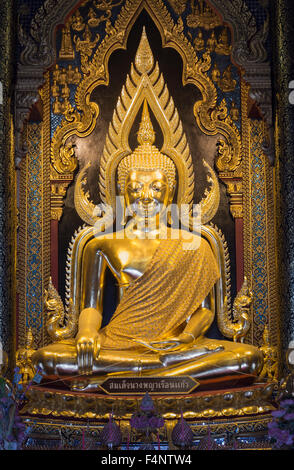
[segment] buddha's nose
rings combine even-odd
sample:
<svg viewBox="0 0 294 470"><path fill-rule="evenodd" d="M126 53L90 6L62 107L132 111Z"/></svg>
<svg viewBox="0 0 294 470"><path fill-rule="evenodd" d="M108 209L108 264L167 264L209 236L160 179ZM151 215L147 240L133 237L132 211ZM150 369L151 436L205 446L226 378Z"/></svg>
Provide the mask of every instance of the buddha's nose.
<svg viewBox="0 0 294 470"><path fill-rule="evenodd" d="M152 192L148 189L147 188L144 192L144 194L142 196L142 200L143 204L148 204L152 202L153 201Z"/></svg>

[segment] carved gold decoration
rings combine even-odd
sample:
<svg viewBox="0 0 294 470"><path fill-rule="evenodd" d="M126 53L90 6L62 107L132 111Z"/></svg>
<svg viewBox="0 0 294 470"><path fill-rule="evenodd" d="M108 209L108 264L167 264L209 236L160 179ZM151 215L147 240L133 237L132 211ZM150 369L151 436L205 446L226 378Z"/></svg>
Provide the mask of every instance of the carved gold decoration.
<svg viewBox="0 0 294 470"><path fill-rule="evenodd" d="M76 167L77 162L76 159L74 151L74 147L72 143L71 142L67 142L64 146L60 148L60 157L61 167L67 172L73 172Z"/></svg>
<svg viewBox="0 0 294 470"><path fill-rule="evenodd" d="M270 449L270 443L259 440L262 432L266 437L268 430L268 424L272 419L270 411L258 414L234 416L230 418L212 418L205 416L200 420L189 419L189 424L193 432L195 440L207 437L208 425L211 432L211 438L225 436L227 432L234 433L238 430L240 436L253 436L252 442L247 448L258 450ZM111 402L107 404L109 413L104 420L94 421L88 420L86 425L74 419L65 418L67 417L47 420L46 415L42 417L23 415L23 421L26 427L29 427L31 435L37 436L41 439L47 439L50 435L50 449L59 449L63 442L70 442L70 439L82 441L83 433L87 444L88 436L91 436L96 442L99 441L100 432L105 424L105 420L109 420L109 415L111 412ZM130 427L128 418L125 418L117 420L122 433L122 441L126 444L142 443L142 435L133 432ZM179 418L165 419L165 426L159 434L161 444L167 440L169 450L174 450L172 439L172 431L176 424ZM127 403L129 416L132 410L134 412L138 409L140 397L132 403ZM34 442L27 441L25 449L35 450ZM37 450L42 449L41 444L38 443ZM264 397L264 406L267 400ZM62 436L61 443L59 437ZM239 443L238 448L242 445ZM186 415L184 419L188 419Z"/></svg>
<svg viewBox="0 0 294 470"><path fill-rule="evenodd" d="M56 114L68 114L71 107L69 100L70 94L70 90L69 85L75 85L79 83L81 79L81 75L76 66L73 70L72 64L67 67L63 67L59 68L57 64L53 73L53 84L51 88L51 93L54 98L53 107L53 112Z"/></svg>
<svg viewBox="0 0 294 470"><path fill-rule="evenodd" d="M64 27L62 31L61 50L60 48L59 55L59 59L72 60L75 58L75 54L71 38L70 24L69 20Z"/></svg>
<svg viewBox="0 0 294 470"><path fill-rule="evenodd" d="M99 222L100 231L103 231L109 226L113 223L113 215L112 211L108 212L107 209L110 209L106 207L104 212L101 207L95 206L93 202L89 199L89 192L84 192L83 188L86 183L86 175L90 164L88 163L79 173L76 180L74 196L75 208L81 219L89 225L93 226Z"/></svg>
<svg viewBox="0 0 294 470"><path fill-rule="evenodd" d="M211 186L210 190L206 189L204 195L204 196L200 202L201 214L201 223L204 225L211 221L216 213L219 206L220 198L220 192L218 180L217 176L215 173L205 160L203 158L203 165L208 169L208 174L207 179Z"/></svg>
<svg viewBox="0 0 294 470"><path fill-rule="evenodd" d="M212 29L218 26L222 25L221 19L204 0L191 0L191 8L192 12L187 17L187 25L192 28L201 27L205 28L207 30Z"/></svg>
<svg viewBox="0 0 294 470"><path fill-rule="evenodd" d="M96 14L92 7L90 8L88 16L88 23L89 27L93 28L97 27L99 23L99 19Z"/></svg>
<svg viewBox="0 0 294 470"><path fill-rule="evenodd" d="M231 117L233 121L238 121L240 117L240 113L238 108L237 107L235 102L233 100L232 103L230 113L230 117Z"/></svg>
<svg viewBox="0 0 294 470"><path fill-rule="evenodd" d="M217 54L224 55L230 55L230 54L232 50L232 46L229 43L228 30L225 26L221 32L218 38L218 39L217 43L215 47L215 51Z"/></svg>
<svg viewBox="0 0 294 470"><path fill-rule="evenodd" d="M231 171L237 168L239 164L242 156L238 153L238 159L236 154L234 154L234 148L238 148L240 152L241 142L240 137L238 131L231 136L231 142L222 138L218 140L217 146L216 167L220 172L227 171ZM227 105L224 99L220 104L212 113L215 118L220 120L224 124L224 128L231 127L231 129L236 129L228 112Z"/></svg>
<svg viewBox="0 0 294 470"><path fill-rule="evenodd" d="M73 15L72 18L71 25L73 30L76 31L82 31L85 27L85 25L82 17L78 9Z"/></svg>
<svg viewBox="0 0 294 470"><path fill-rule="evenodd" d="M233 122L231 117L228 113L227 105L224 99L219 106L215 106L216 96L216 92L214 87L211 89L214 103L214 109L209 111L207 102L196 102L194 106L194 114L201 130L208 135L216 135L216 130L226 138L220 138L218 142L218 151L216 161L216 167L220 172L225 171L233 172L237 169L241 161L241 141L238 129ZM216 81L218 72L216 67L214 70L214 78ZM208 95L207 99L211 102L211 95Z"/></svg>
<svg viewBox="0 0 294 470"><path fill-rule="evenodd" d="M92 34L90 30L88 25L86 25L82 40L77 36L74 36L74 41L76 48L77 51L80 52L82 60L86 61L89 56L91 56L93 50L100 38L101 37L98 33L93 41L92 40Z"/></svg>
<svg viewBox="0 0 294 470"><path fill-rule="evenodd" d="M223 73L218 83L219 86L223 92L231 92L235 90L237 82L236 80L232 78L232 73L231 68L232 70L232 65L230 64L223 72Z"/></svg>
<svg viewBox="0 0 294 470"><path fill-rule="evenodd" d="M221 326L221 330L223 331L226 329L225 325L232 320L231 295L231 271L230 256L228 246L224 234L215 224L211 223L207 226L202 226L202 232L211 231L217 241L218 245L218 256L219 262L222 267L221 272L222 280L216 281L220 283L218 287L222 285L222 289L216 289L221 291L219 300L217 297L216 306L217 311L222 313L218 317L218 325Z"/></svg>
<svg viewBox="0 0 294 470"><path fill-rule="evenodd" d="M65 143L70 136L87 137L95 127L99 111L98 105L90 100L91 92L101 84L107 85L109 80L108 71L108 62L111 52L116 49L125 47L130 29L142 9L145 8L157 25L161 35L164 47L169 46L177 50L183 59L183 85L190 83L194 84L202 93L202 99L194 104L194 113L199 129L207 135L222 135L224 143L230 148L230 156L225 166L226 171L235 171L241 160L241 149L239 133L231 118L216 108L217 94L215 86L207 74L211 64L209 53L204 53L202 59L197 58L194 47L183 34L183 29L179 24L175 25L168 11L161 0L127 0L123 6L114 25L109 24L108 34L98 46L91 60L84 53L81 68L82 66L83 77L77 89L75 97L77 112L70 108L65 111L65 118L55 132L52 140L51 155L52 165L59 174L69 174L71 170L62 164ZM99 2L99 7L106 8L112 2ZM77 161L73 161L72 168L76 168Z"/></svg>
<svg viewBox="0 0 294 470"><path fill-rule="evenodd" d="M114 7L118 6L124 1L122 0L118 0L116 3L115 0L94 0L94 6L99 10L105 10L107 11L113 8Z"/></svg>
<svg viewBox="0 0 294 470"><path fill-rule="evenodd" d="M45 85L41 91L44 113L44 123L27 123L25 134L28 148L26 158L22 162L21 169L20 200L19 204L20 220L18 256L18 274L19 316L18 331L19 345L23 346L26 340L27 328L31 327L35 342L37 348L46 345L46 333L43 321L43 287L47 284L50 267L50 162L49 154L50 148L50 127L47 119L50 115L49 74L46 74Z"/></svg>
<svg viewBox="0 0 294 470"><path fill-rule="evenodd" d="M162 129L164 140L161 153L169 156L174 162L177 168L179 177L178 204L187 204L192 208L194 189L194 178L192 161L188 144L177 110L170 95L163 77L160 73L159 66L155 61L144 29L141 40L130 72L117 103L106 139L103 154L100 163L100 176L99 183L101 200L113 208L115 207L115 198L117 194L116 179L116 169L121 159L132 153L128 143L128 137L133 123L140 107L144 101L145 116L149 123L148 131L152 133L149 140L154 143L155 137L147 108L147 100ZM208 181L211 185L210 191L206 190L205 195L200 204L203 223L209 222L213 217L218 209L220 196L219 191L218 180L212 169L208 164L204 163L209 172ZM90 220L95 220L92 215L94 207L87 195L83 196L81 185L84 184L84 168L75 185L75 199L77 203L76 208L79 214L88 224ZM139 130L138 139L139 143L146 140L146 135L142 136ZM145 125L144 132L148 132ZM155 159L159 158L156 153Z"/></svg>
<svg viewBox="0 0 294 470"><path fill-rule="evenodd" d="M233 217L234 218L242 218L243 216L243 199L242 180L238 180L230 179L226 180L225 178L222 178L225 183L226 183L227 189L227 193L229 194L230 198L230 210Z"/></svg>
<svg viewBox="0 0 294 470"><path fill-rule="evenodd" d="M211 74L213 82L218 83L220 79L221 73L218 66L216 62L215 61Z"/></svg>
<svg viewBox="0 0 294 470"><path fill-rule="evenodd" d="M178 15L183 15L181 14L185 11L187 4L187 0L169 0L169 2L176 13Z"/></svg>
<svg viewBox="0 0 294 470"><path fill-rule="evenodd" d="M16 355L16 366L19 367L19 372L21 375L21 379L20 384L26 384L34 378L35 374L35 370L31 360L31 357L35 350L33 347L33 337L31 329L28 329L27 333L26 338L25 346L17 350Z"/></svg>
<svg viewBox="0 0 294 470"><path fill-rule="evenodd" d="M206 46L206 50L211 53L212 52L214 52L217 45L217 39L214 31L212 31L211 36L207 39Z"/></svg>
<svg viewBox="0 0 294 470"><path fill-rule="evenodd" d="M259 348L263 352L264 358L264 366L261 372L260 377L262 378L266 378L270 381L277 382L278 380L278 356L277 347L271 345L270 342L269 333L267 324L264 329L263 338L263 345Z"/></svg>
<svg viewBox="0 0 294 470"><path fill-rule="evenodd" d="M246 340L255 345L261 346L263 342L262 337L265 324L269 327L271 345L276 347L279 352L281 346L280 325L281 314L278 294L278 289L276 247L278 242L274 219L275 209L274 172L262 148L264 123L259 120L253 120L248 117L249 86L241 79L242 143L244 157L242 163L243 185L244 239L244 274L251 277L251 284L254 297L251 314L252 326ZM280 369L284 359L279 354L278 361ZM261 271L264 275L260 276Z"/></svg>
<svg viewBox="0 0 294 470"><path fill-rule="evenodd" d="M211 393L207 392L192 394L188 397L158 397L154 396L153 400L157 410L166 421L180 418L182 409L184 419L190 420L202 418L224 418L254 415L271 411L275 409L271 401L272 385L262 384L226 392L222 391ZM138 409L140 397L131 396L115 397L97 394L84 395L80 393L48 390L32 385L27 394L28 401L21 411L22 415L39 415L49 417L60 417L84 419L108 419L109 413L113 413L113 418L128 419Z"/></svg>
<svg viewBox="0 0 294 470"><path fill-rule="evenodd" d="M65 316L65 312L63 304L61 299L57 291L53 285L51 276L49 280L48 290L45 290L44 303L47 314L47 318L46 325L47 331L50 337L54 341L58 341L69 338L75 335L77 330L78 322L78 316L71 300L70 299L70 303L66 323L64 326Z"/></svg>
<svg viewBox="0 0 294 470"><path fill-rule="evenodd" d="M244 343L244 338L250 327L249 316L248 314L250 305L252 302L252 293L248 285L247 278L244 278L244 282L242 286L235 299L233 306L233 321L230 321L227 316L221 314L218 323L220 330L224 336L229 338L233 338L234 341Z"/></svg>
<svg viewBox="0 0 294 470"><path fill-rule="evenodd" d="M111 24L110 20L111 16L111 10L115 5L106 6L106 4L104 8L102 5L98 9L106 10L105 14L100 16L99 19L97 16L95 12L92 7L89 11L88 18L88 26L91 28L97 27L100 23L104 21L106 22L106 26L105 31L106 29L107 34L109 34L111 29ZM98 8L97 5L96 8Z"/></svg>
<svg viewBox="0 0 294 470"><path fill-rule="evenodd" d="M57 83L63 85L67 82L67 78L66 69L64 68L59 68L59 66L57 63L56 65L52 75L54 83L57 84Z"/></svg>
<svg viewBox="0 0 294 470"><path fill-rule="evenodd" d="M79 83L81 79L81 74L76 66L74 70L71 64L66 67L61 67L61 69L57 63L53 72L53 78L54 84L55 86L60 85L66 85L75 84L75 85L79 84ZM54 93L53 96L55 96Z"/></svg>
<svg viewBox="0 0 294 470"><path fill-rule="evenodd" d="M200 51L204 50L204 45L203 33L201 29L200 29L197 36L196 37L193 43L196 51Z"/></svg>
<svg viewBox="0 0 294 470"><path fill-rule="evenodd" d="M43 110L42 145L43 161L43 183L42 181L44 202L43 203L43 244L42 248L43 258L43 292L44 290L44 286L47 286L50 274L51 266L51 255L50 257L51 245L50 241L51 233L50 208L50 151L51 137L50 126L51 122L50 109L50 75L48 71L45 75L45 83L43 87L40 91L40 95L42 100ZM48 339L45 327L45 322L42 322L43 334L43 344L46 344ZM45 315L44 308L42 314Z"/></svg>
<svg viewBox="0 0 294 470"><path fill-rule="evenodd" d="M99 184L102 201L115 208L115 197L117 193L115 178L115 171L120 160L131 152L128 142L128 138L132 125L142 103L146 99L161 127L164 140L161 152L167 155L174 161L179 173L178 204L192 204L194 189L194 176L191 156L189 148L177 110L171 97L157 63L155 63L145 31L143 32L135 60L117 103L109 129L102 157L100 163L100 175Z"/></svg>
<svg viewBox="0 0 294 470"><path fill-rule="evenodd" d="M51 219L54 220L60 220L62 214L64 202L64 196L66 195L66 191L68 186L70 182L70 180L60 180L62 181L55 180L51 180Z"/></svg>

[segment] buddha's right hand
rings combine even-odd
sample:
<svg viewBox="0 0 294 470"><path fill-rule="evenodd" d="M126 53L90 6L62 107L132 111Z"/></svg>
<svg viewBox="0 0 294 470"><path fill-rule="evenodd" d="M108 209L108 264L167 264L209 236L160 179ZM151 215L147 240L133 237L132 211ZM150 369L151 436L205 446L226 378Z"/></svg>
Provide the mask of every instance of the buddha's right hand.
<svg viewBox="0 0 294 470"><path fill-rule="evenodd" d="M98 356L100 348L100 336L98 332L89 331L79 331L76 338L77 361L79 374L85 374L87 375L92 373L93 369L94 358Z"/></svg>

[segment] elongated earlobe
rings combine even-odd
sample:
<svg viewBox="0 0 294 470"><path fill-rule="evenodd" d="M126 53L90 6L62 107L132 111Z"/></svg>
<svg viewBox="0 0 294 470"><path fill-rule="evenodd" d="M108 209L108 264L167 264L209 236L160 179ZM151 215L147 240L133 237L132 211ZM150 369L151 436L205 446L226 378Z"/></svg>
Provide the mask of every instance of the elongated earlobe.
<svg viewBox="0 0 294 470"><path fill-rule="evenodd" d="M127 222L127 211L125 202L125 198L124 200L123 207L123 215L121 223L122 226L125 226Z"/></svg>

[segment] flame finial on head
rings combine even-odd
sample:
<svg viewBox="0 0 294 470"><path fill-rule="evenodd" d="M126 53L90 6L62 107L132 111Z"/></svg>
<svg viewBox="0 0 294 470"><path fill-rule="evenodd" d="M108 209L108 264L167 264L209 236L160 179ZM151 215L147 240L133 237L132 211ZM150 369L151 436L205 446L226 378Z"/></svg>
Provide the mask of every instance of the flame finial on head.
<svg viewBox="0 0 294 470"><path fill-rule="evenodd" d="M122 194L124 194L126 178L131 170L152 170L159 169L163 171L166 175L170 189L174 188L176 175L176 168L174 162L166 155L161 153L154 144L155 138L155 134L149 114L147 100L145 99L143 103L143 107L142 116L137 137L139 145L132 153L124 157L120 162L118 166L118 184Z"/></svg>
<svg viewBox="0 0 294 470"><path fill-rule="evenodd" d="M155 134L150 117L148 109L147 100L145 99L143 104L143 108L141 120L138 133L137 136L138 143L142 145L144 144L148 144L152 145L155 141Z"/></svg>
<svg viewBox="0 0 294 470"><path fill-rule="evenodd" d="M148 74L152 69L154 65L154 59L153 55L147 36L146 31L144 25L141 38L135 59L135 66L138 72L142 74Z"/></svg>

